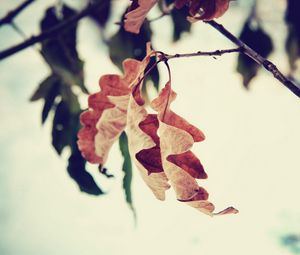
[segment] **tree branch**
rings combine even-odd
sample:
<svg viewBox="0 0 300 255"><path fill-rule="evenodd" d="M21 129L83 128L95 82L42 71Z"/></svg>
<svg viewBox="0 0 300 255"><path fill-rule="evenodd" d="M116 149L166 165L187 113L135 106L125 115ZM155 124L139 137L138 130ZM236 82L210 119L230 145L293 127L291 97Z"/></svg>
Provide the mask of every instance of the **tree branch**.
<svg viewBox="0 0 300 255"><path fill-rule="evenodd" d="M213 20L211 21L203 21L206 23L210 25L218 31L235 44L239 47L241 48L241 53L243 53L250 57L252 59L257 63L262 66L268 71L272 73L275 78L296 95L300 98L300 88L294 84L294 83L281 73L277 67L270 61L264 58L259 54L239 39L236 37L230 32L222 25Z"/></svg>
<svg viewBox="0 0 300 255"><path fill-rule="evenodd" d="M167 61L171 59L178 58L190 57L201 56L220 56L224 54L231 53L242 52L242 48L238 47L238 48L229 49L212 51L204 52L203 51L199 51L195 53L190 53L178 54L170 55L165 53L159 52L157 52L162 54L158 58L162 61Z"/></svg>
<svg viewBox="0 0 300 255"><path fill-rule="evenodd" d="M9 12L8 12L6 16L0 19L0 26L5 25L3 24L8 24L12 23L15 17L19 14L29 5L35 1L36 0L26 0L15 9Z"/></svg>
<svg viewBox="0 0 300 255"><path fill-rule="evenodd" d="M92 10L97 6L104 6L105 2L101 0L100 4L99 2L95 2L91 3L85 8L77 14L67 20L56 26L36 36L33 36L19 44L18 44L0 52L0 60L2 60L33 45L37 43L43 42L43 41L48 39L51 37L55 36L60 32L66 29L72 25L76 23L83 18L89 15Z"/></svg>

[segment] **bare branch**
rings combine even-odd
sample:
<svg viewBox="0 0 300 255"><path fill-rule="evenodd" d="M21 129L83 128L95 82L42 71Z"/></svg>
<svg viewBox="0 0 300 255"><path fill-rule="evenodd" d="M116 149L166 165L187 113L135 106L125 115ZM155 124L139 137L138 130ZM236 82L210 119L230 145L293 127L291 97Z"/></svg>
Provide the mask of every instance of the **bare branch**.
<svg viewBox="0 0 300 255"><path fill-rule="evenodd" d="M0 26L4 25L5 24L11 24L16 16L22 12L25 8L35 1L36 0L26 0L15 9L9 12L8 13L6 16L0 19Z"/></svg>
<svg viewBox="0 0 300 255"><path fill-rule="evenodd" d="M239 39L230 32L222 25L212 20L213 21L203 21L206 23L210 25L218 31L235 44L239 47L241 48L241 53L243 53L250 57L252 59L257 63L262 66L268 71L272 73L275 78L296 95L300 98L300 88L297 86L289 79L281 73L277 67L270 61L264 58L259 54Z"/></svg>
<svg viewBox="0 0 300 255"><path fill-rule="evenodd" d="M200 51L193 53L176 54L172 55L161 53L161 55L159 57L161 61L165 61L176 58L194 57L199 56L220 56L224 54L242 52L242 48L238 47L240 48L237 48L221 50L210 51L206 52Z"/></svg>
<svg viewBox="0 0 300 255"><path fill-rule="evenodd" d="M89 15L92 10L97 6L104 6L104 2L102 0L99 4L99 2L94 2L89 4L88 6L78 13L60 24L36 36L33 36L19 44L18 44L0 52L0 60L2 60L8 57L29 47L37 43L39 43L51 37L55 36L69 27L76 23L83 18Z"/></svg>

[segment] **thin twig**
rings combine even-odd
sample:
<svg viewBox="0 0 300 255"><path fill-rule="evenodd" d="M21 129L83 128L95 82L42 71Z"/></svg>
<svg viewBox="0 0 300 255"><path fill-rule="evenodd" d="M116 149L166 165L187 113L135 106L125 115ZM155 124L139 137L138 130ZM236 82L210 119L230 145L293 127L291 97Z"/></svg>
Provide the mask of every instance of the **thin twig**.
<svg viewBox="0 0 300 255"><path fill-rule="evenodd" d="M268 71L272 73L274 77L290 90L296 95L300 98L300 88L294 84L294 83L281 73L277 67L270 61L264 58L259 54L239 39L230 32L222 25L212 20L213 21L203 21L206 23L210 25L218 31L235 44L239 47L241 48L241 53L243 53L250 57L252 59L257 63L262 66Z"/></svg>
<svg viewBox="0 0 300 255"><path fill-rule="evenodd" d="M206 52L200 51L193 53L177 54L171 55L163 53L163 54L158 57L162 59L163 60L168 60L176 58L192 57L199 56L220 56L224 54L231 53L242 52L242 48L238 47L238 48L229 49L221 50L210 51Z"/></svg>
<svg viewBox="0 0 300 255"><path fill-rule="evenodd" d="M0 19L0 26L4 25L5 24L9 24L13 22L13 21L16 17L19 14L29 5L35 1L36 0L26 0L15 9L9 12L8 12L6 16Z"/></svg>
<svg viewBox="0 0 300 255"><path fill-rule="evenodd" d="M0 60L2 60L33 45L37 43L43 42L43 41L48 39L51 37L55 36L59 33L63 31L72 25L73 25L83 18L89 15L92 10L97 6L99 5L103 7L105 3L106 2L102 1L100 2L95 2L91 3L84 9L75 15L65 21L54 27L36 36L33 36L19 44L18 44L0 52Z"/></svg>

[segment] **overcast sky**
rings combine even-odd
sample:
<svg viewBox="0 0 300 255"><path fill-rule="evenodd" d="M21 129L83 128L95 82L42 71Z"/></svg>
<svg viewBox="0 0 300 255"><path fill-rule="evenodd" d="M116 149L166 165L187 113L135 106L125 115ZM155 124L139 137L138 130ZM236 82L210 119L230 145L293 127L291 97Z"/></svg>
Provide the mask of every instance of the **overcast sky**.
<svg viewBox="0 0 300 255"><path fill-rule="evenodd" d="M0 63L0 114L1 118L0 141L0 255L62 255L103 254L107 255L128 254L218 255L222 254L241 255L265 254L280 255L290 254L290 250L280 245L280 237L286 234L300 232L300 212L299 195L300 163L299 159L300 139L300 100L278 82L268 73L262 70L252 84L250 91L242 89L241 78L235 71L236 55L226 55L216 59L208 58L179 59L170 62L174 90L179 94L172 109L203 130L207 138L204 142L195 145L193 149L204 165L209 178L200 182L210 193L210 199L219 210L231 205L239 209L240 214L211 218L177 202L173 190L168 191L166 202L157 201L135 170L133 184L133 197L138 216L136 228L132 215L125 202L121 186L122 178L122 160L117 144L112 149L106 166L117 176L112 181L99 177L94 167L89 168L99 184L109 193L105 196L94 197L81 193L65 171L67 152L60 159L50 145L50 122L43 127L40 123L41 102L29 103L28 99L38 84L49 74L49 70L39 55L32 49L28 49ZM155 36L153 43L156 49L171 53L178 53L228 48L233 47L228 41L207 25L199 23L193 26L192 35L186 35L178 44L171 43L170 21L165 18L152 24ZM81 58L85 61L86 84L91 92L98 91L97 81L101 74L119 72L107 56L107 50L99 38L99 33L92 22L84 20L79 28L79 49ZM270 17L269 0L264 0L259 9L266 20L265 27L275 37L277 52L270 57L283 71L287 72L287 60L282 50L286 31L282 21L285 1L273 1ZM38 33L37 21L41 19L45 7L55 1L38 1L15 20L27 35ZM248 11L246 5L234 6L220 21L237 35ZM0 50L20 41L19 36L10 27L0 27ZM1 16L22 1L2 1L0 12ZM125 5L125 1L117 4L116 16L122 12ZM161 65L162 87L167 76L165 69ZM155 17L155 11L150 14Z"/></svg>

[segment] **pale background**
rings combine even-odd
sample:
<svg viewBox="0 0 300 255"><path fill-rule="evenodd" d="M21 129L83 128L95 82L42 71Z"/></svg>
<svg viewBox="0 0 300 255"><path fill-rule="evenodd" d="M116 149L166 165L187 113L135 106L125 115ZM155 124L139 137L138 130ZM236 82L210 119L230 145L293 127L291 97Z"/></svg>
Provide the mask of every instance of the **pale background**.
<svg viewBox="0 0 300 255"><path fill-rule="evenodd" d="M41 103L29 103L29 98L39 82L45 78L49 72L41 57L31 48L0 62L0 115L1 119L0 140L0 254L7 255L90 255L103 254L108 255L127 254L218 255L222 254L239 255L267 254L278 255L291 254L292 250L282 245L281 238L287 234L300 232L299 180L300 176L300 100L278 82L268 73L262 70L252 84L250 91L243 90L241 83L241 78L235 71L237 55L225 55L217 59L209 58L178 59L170 62L174 89L179 95L172 108L205 132L207 139L203 143L195 144L193 151L199 156L210 178L201 182L210 193L210 199L219 210L231 204L239 209L240 214L211 218L176 201L173 191L169 191L165 202L157 201L135 171L133 182L133 197L138 216L136 226L131 213L125 202L121 186L122 178L121 164L122 160L117 144L113 147L107 165L116 178L108 180L99 176L94 167L89 168L99 184L109 193L105 196L94 197L79 192L77 186L69 177L65 169L68 151L60 159L50 145L50 121L43 128L40 123ZM170 53L178 53L229 48L233 45L207 25L199 23L193 26L192 35L187 34L178 44L171 43L171 28L169 19L165 18L153 24L155 48ZM118 72L107 56L107 47L101 43L99 32L91 21L83 20L79 29L79 49L81 58L85 61L86 83L91 92L98 91L97 81L101 74ZM285 1L277 0L259 0L259 8L265 27L276 41L276 52L270 57L284 72L288 71L287 59L283 51L286 32L283 20ZM29 35L39 33L38 22L42 17L44 8L56 1L46 0L35 3L16 19L17 24ZM232 4L231 10L219 21L237 35L249 10L250 0ZM23 40L9 26L2 26L0 30L0 50ZM22 1L0 0L0 17ZM117 20L128 1L115 1L117 11L111 23ZM81 1L66 1L77 7L81 6ZM156 10L149 14L155 18Z"/></svg>

